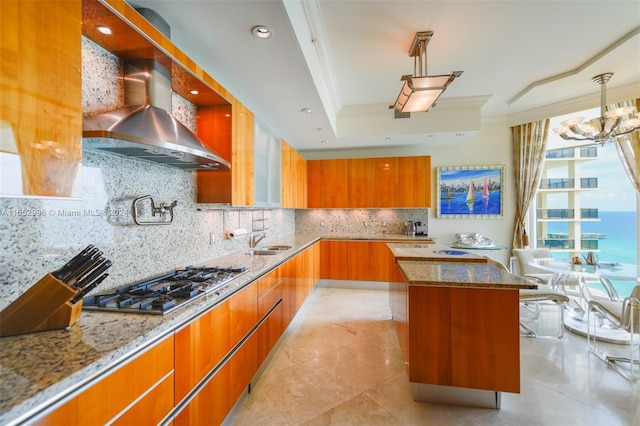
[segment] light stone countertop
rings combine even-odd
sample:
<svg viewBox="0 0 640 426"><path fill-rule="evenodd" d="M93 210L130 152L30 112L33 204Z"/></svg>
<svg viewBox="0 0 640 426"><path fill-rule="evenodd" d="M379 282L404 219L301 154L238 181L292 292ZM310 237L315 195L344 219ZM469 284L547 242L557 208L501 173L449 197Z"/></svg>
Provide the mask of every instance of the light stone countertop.
<svg viewBox="0 0 640 426"><path fill-rule="evenodd" d="M205 262L205 266L245 266L249 271L222 289L219 296L211 294L167 315L154 315L83 311L80 320L66 330L57 330L0 338L0 424L5 425L17 424L36 413L98 378L106 372L174 332L242 288L320 239L370 240L385 241L420 241L424 243L433 240L425 237L414 237L401 234L373 234L369 236L360 234L322 235L296 234L270 242L270 245L291 245L292 249L270 256L248 256L242 251Z"/></svg>
<svg viewBox="0 0 640 426"><path fill-rule="evenodd" d="M409 285L420 286L492 288L499 289L534 289L538 286L518 276L509 273L488 263L486 258L464 250L456 249L452 250L448 247L438 244L408 246L404 244L387 244L395 257L398 266ZM453 251L466 253L461 255L446 254Z"/></svg>

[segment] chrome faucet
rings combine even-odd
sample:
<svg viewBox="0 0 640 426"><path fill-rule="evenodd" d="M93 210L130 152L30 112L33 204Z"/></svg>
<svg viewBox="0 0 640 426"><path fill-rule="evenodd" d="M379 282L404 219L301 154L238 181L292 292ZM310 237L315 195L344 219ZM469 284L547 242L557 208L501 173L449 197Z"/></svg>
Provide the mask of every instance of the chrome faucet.
<svg viewBox="0 0 640 426"><path fill-rule="evenodd" d="M262 233L262 234L255 235L251 235L249 238L249 244L250 248L255 248L258 243L263 239L266 237L266 233Z"/></svg>

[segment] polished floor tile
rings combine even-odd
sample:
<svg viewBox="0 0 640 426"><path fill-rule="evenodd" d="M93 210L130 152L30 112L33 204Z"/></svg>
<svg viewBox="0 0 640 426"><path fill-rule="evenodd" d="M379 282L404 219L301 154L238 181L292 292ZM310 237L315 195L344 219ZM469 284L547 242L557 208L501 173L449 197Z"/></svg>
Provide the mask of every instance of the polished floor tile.
<svg viewBox="0 0 640 426"><path fill-rule="evenodd" d="M413 400L389 309L387 291L357 290L318 287L309 298L288 329L261 376L227 420L230 425L510 425L592 425L597 426L640 425L640 382L631 383L587 351L585 338L566 332L563 340L521 338L521 394L503 393L501 410L423 403ZM554 319L550 316L544 324L552 328ZM610 349L621 351L622 345L609 345Z"/></svg>

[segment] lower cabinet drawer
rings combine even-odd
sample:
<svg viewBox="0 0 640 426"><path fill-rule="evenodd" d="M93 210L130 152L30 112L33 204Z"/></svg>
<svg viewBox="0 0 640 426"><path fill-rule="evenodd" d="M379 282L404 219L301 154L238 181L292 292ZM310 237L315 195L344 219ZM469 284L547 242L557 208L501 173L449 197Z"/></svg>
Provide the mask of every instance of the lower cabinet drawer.
<svg viewBox="0 0 640 426"><path fill-rule="evenodd" d="M220 425L226 417L232 406L229 395L230 377L230 365L227 363L222 367L177 416L174 421L174 426L209 425Z"/></svg>
<svg viewBox="0 0 640 426"><path fill-rule="evenodd" d="M174 401L173 395L174 385L174 374L170 373L166 378L159 383L131 407L113 422L112 425L126 426L147 424L152 425L156 425L173 409Z"/></svg>
<svg viewBox="0 0 640 426"><path fill-rule="evenodd" d="M141 415L137 417L136 425L154 425L168 413L174 405L173 390L174 340L172 335L156 345L125 365L117 369L48 415L34 423L40 425L82 425L105 424L119 417L126 416L129 409L134 409L138 413L137 404L151 404L158 419L154 419L149 415ZM147 399L150 394L154 394L156 399Z"/></svg>

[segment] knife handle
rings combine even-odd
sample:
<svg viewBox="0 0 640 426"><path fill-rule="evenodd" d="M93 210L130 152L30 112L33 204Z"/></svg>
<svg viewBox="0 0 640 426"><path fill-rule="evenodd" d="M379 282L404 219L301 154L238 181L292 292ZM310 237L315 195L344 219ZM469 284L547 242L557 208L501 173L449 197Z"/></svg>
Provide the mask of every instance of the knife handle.
<svg viewBox="0 0 640 426"><path fill-rule="evenodd" d="M85 256L87 255L90 250L95 247L92 245L88 245L87 247L75 256L68 262L63 266L50 274L59 280L63 280L64 276L69 273L73 266L78 262Z"/></svg>
<svg viewBox="0 0 640 426"><path fill-rule="evenodd" d="M96 280L84 288L69 301L73 304L74 304L81 300L87 294L96 287L103 281L107 278L109 274L105 273Z"/></svg>

